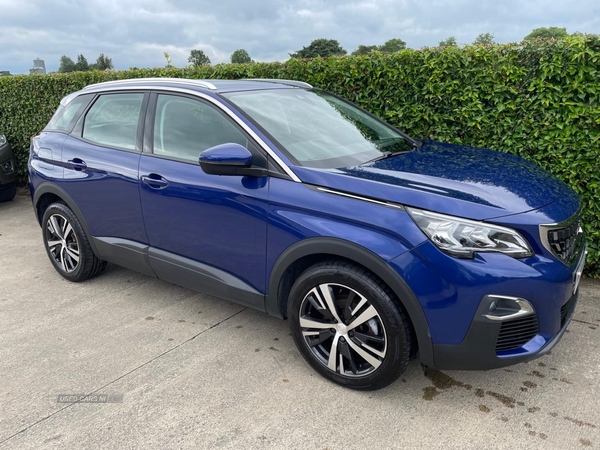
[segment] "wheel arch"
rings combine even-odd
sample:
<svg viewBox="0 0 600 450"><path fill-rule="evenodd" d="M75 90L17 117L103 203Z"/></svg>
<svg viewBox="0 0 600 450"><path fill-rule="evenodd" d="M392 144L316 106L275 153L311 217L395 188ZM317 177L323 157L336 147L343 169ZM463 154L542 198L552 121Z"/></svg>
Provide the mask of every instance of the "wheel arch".
<svg viewBox="0 0 600 450"><path fill-rule="evenodd" d="M59 201L67 205L73 212L82 226L88 238L88 240L93 251L97 257L98 253L86 222L81 212L72 198L64 189L54 184L46 182L44 182L37 186L34 192L33 200L34 210L38 223L42 226L41 222L46 208L52 203Z"/></svg>
<svg viewBox="0 0 600 450"><path fill-rule="evenodd" d="M268 313L276 317L285 318L287 306L287 296L295 278L304 270L317 262L326 258L336 257L346 259L361 265L379 277L394 293L405 309L412 323L417 340L421 360L423 364L433 368L433 347L429 327L422 308L411 289L401 277L383 260L375 254L367 249L351 242L336 238L309 238L296 243L284 251L276 261L270 274L265 308Z"/></svg>

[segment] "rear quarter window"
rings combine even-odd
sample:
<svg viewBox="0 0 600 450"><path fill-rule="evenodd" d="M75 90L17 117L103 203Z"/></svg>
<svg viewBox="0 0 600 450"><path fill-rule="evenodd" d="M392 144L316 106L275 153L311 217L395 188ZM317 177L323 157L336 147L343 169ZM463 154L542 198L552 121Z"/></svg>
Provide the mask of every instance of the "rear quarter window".
<svg viewBox="0 0 600 450"><path fill-rule="evenodd" d="M87 106L94 97L95 94L87 94L78 96L66 105L61 104L45 128L45 130L49 130L60 131L70 133L78 119Z"/></svg>

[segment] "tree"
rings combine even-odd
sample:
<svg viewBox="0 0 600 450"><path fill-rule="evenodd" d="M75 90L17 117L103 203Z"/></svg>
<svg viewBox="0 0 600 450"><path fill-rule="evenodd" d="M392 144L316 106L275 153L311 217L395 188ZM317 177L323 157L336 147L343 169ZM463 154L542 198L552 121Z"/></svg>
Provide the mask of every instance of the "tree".
<svg viewBox="0 0 600 450"><path fill-rule="evenodd" d="M111 59L101 53L94 64L89 64L84 55L78 55L76 64L70 57L63 55L60 60L60 66L58 71L63 73L70 72L79 71L102 70L113 69L114 67Z"/></svg>
<svg viewBox="0 0 600 450"><path fill-rule="evenodd" d="M239 49L235 51L234 51L231 56L231 63L238 64L251 63L252 61L247 51L243 49Z"/></svg>
<svg viewBox="0 0 600 450"><path fill-rule="evenodd" d="M350 53L355 56L362 55L366 55L374 51L378 51L378 46L374 45L367 46L365 45L359 45L359 46L354 52Z"/></svg>
<svg viewBox="0 0 600 450"><path fill-rule="evenodd" d="M204 65L210 65L211 63L209 57L205 55L205 53L201 50L191 50L190 55L188 59L188 61L191 65L196 67Z"/></svg>
<svg viewBox="0 0 600 450"><path fill-rule="evenodd" d="M320 38L312 41L308 47L304 47L300 50L289 55L293 58L307 58L326 57L340 55L346 55L347 53L340 45L337 40Z"/></svg>
<svg viewBox="0 0 600 450"><path fill-rule="evenodd" d="M378 50L384 53L395 53L400 51L406 48L406 43L402 40L397 38L393 38L384 43L383 45L379 46Z"/></svg>
<svg viewBox="0 0 600 450"><path fill-rule="evenodd" d="M445 40L440 41L439 43L439 47L456 47L458 46L456 38L453 35Z"/></svg>
<svg viewBox="0 0 600 450"><path fill-rule="evenodd" d="M112 69L114 68L111 57L110 59L102 53L101 53L94 64L90 65L90 69L95 70L107 70Z"/></svg>
<svg viewBox="0 0 600 450"><path fill-rule="evenodd" d="M487 32L489 33L483 33L479 34L473 43L475 45L491 45L495 44L494 38L494 34Z"/></svg>
<svg viewBox="0 0 600 450"><path fill-rule="evenodd" d="M75 71L89 71L90 69L88 62L84 55L80 54L77 58L77 62L75 64Z"/></svg>
<svg viewBox="0 0 600 450"><path fill-rule="evenodd" d="M166 60L167 64L166 63L166 68L170 68L174 66L171 65L172 60L169 53L168 52L164 52L163 54Z"/></svg>
<svg viewBox="0 0 600 450"><path fill-rule="evenodd" d="M76 70L75 66L75 62L69 57L65 55L63 55L60 59L60 63L59 70L57 70L61 73L73 72Z"/></svg>
<svg viewBox="0 0 600 450"><path fill-rule="evenodd" d="M566 28L554 27L541 27L535 29L528 35L523 40L530 40L538 38L548 38L561 39L568 36Z"/></svg>
<svg viewBox="0 0 600 450"><path fill-rule="evenodd" d="M406 48L406 44L402 39L394 38L387 41L382 45L378 46L374 45L360 45L351 55L365 55L370 53L374 51L379 51L383 53L395 53L402 50Z"/></svg>

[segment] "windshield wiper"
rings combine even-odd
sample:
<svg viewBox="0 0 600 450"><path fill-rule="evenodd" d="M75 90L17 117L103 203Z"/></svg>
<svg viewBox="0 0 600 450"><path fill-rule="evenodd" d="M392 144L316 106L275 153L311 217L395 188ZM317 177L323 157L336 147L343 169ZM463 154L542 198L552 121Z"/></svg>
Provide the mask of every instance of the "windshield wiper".
<svg viewBox="0 0 600 450"><path fill-rule="evenodd" d="M413 150L421 148L424 142L416 140L413 140L411 150L395 151L397 152L385 151L381 153L383 154L379 156L364 163L365 164L383 160L402 154L405 154L410 152Z"/></svg>
<svg viewBox="0 0 600 450"><path fill-rule="evenodd" d="M395 153L388 151L384 152L379 156L373 159L366 161L365 164L378 161L383 160L396 155L400 153L406 153L404 152L397 152Z"/></svg>
<svg viewBox="0 0 600 450"><path fill-rule="evenodd" d="M401 154L405 154L410 152L410 150L406 150L404 151L391 152L389 151L383 152L383 154L382 155L368 161L363 164L384 160Z"/></svg>

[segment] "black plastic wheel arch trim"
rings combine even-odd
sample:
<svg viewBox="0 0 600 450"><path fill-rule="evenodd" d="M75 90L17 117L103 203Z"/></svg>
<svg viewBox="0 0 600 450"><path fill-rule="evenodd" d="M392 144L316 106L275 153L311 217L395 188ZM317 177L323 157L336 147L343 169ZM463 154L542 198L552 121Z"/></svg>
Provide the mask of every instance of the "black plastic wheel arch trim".
<svg viewBox="0 0 600 450"><path fill-rule="evenodd" d="M270 275L265 308L267 313L276 317L283 318L282 306L279 301L279 292L282 276L290 265L301 258L312 255L326 254L332 257L343 257L362 265L371 271L392 289L406 310L412 322L417 339L421 362L428 367L434 367L433 354L433 346L427 321L421 306L412 291L403 279L383 260L371 251L351 242L335 238L309 238L292 245L281 254L274 265Z"/></svg>
<svg viewBox="0 0 600 450"><path fill-rule="evenodd" d="M44 194L51 194L55 195L61 199L61 201L67 205L75 215L83 228L90 244L95 255L99 257L98 252L86 222L81 212L72 198L65 190L53 183L45 181L40 183L36 188L34 192L33 201L34 212L40 226L42 226L42 217L38 213L38 205L41 198Z"/></svg>

